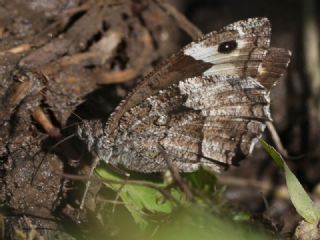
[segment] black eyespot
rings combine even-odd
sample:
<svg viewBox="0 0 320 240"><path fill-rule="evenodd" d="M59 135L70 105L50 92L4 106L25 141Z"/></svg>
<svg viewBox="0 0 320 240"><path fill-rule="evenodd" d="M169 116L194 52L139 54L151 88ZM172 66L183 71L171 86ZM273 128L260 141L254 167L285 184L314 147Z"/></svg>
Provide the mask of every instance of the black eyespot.
<svg viewBox="0 0 320 240"><path fill-rule="evenodd" d="M231 52L235 49L237 48L237 42L234 40L230 41L227 41L220 44L218 48L218 52L227 54Z"/></svg>

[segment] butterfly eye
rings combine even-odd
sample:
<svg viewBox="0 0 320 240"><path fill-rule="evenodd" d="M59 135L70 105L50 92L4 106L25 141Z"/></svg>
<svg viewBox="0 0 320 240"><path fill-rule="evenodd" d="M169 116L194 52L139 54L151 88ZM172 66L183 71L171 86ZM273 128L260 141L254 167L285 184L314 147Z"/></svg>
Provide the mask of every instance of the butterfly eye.
<svg viewBox="0 0 320 240"><path fill-rule="evenodd" d="M226 54L231 52L235 49L237 48L237 42L234 40L230 41L222 42L218 47L218 52L222 53L226 53Z"/></svg>

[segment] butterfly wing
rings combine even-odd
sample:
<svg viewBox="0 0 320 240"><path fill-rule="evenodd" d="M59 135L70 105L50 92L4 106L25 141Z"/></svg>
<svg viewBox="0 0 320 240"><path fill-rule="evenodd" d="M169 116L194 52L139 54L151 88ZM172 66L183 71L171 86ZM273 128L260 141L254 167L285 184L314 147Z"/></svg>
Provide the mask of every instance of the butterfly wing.
<svg viewBox="0 0 320 240"><path fill-rule="evenodd" d="M265 122L271 120L269 106L269 90L284 73L289 61L290 55L289 51L269 47L271 29L269 21L264 18L255 18L237 22L226 27L219 31L208 34L198 41L191 43L149 75L119 106L109 120L104 131L105 138L99 138L94 145L95 151L102 159L114 165L119 164L129 169L144 172L154 172L167 170L167 162L168 158L181 171L194 171L201 165L206 165L217 171L222 167L237 163L251 152L256 141L263 131ZM105 151L110 145L112 150Z"/></svg>
<svg viewBox="0 0 320 240"><path fill-rule="evenodd" d="M250 76L224 75L210 75L191 78L180 82L179 87L181 94L185 94L188 97L184 105L193 109L200 110L205 119L202 131L203 133L201 144L201 153L207 165L211 165L210 158L225 164L236 164L242 159L251 153L255 144L265 128L265 122L272 120L270 114L270 102L269 95L270 89L276 82L284 74L290 58L290 54L287 50L274 48L269 48L257 67L257 75L254 77Z"/></svg>
<svg viewBox="0 0 320 240"><path fill-rule="evenodd" d="M266 55L270 42L271 27L267 18L252 18L245 20L236 22L227 26L219 31L209 33L202 38L189 44L176 54L172 56L161 64L153 71L145 77L145 78L121 103L110 117L107 124L106 130L106 134L113 138L117 133L117 129L120 118L133 107L144 101L149 97L155 95L159 90L164 89L183 80L191 77L211 75L236 75L241 77L246 76L256 76L262 60ZM231 46L235 43L231 52L226 50L226 46Z"/></svg>
<svg viewBox="0 0 320 240"><path fill-rule="evenodd" d="M158 93L125 113L121 119L110 163L122 165L131 170L147 172L155 172L167 170L167 160L174 164L180 171L194 171L201 165L208 166L217 172L231 164L235 164L251 152L256 141L263 131L265 126L264 122L271 120L269 108L269 100L267 89L252 78L243 79L236 76L200 76L186 79Z"/></svg>
<svg viewBox="0 0 320 240"><path fill-rule="evenodd" d="M252 152L254 144L261 135L265 127L264 121L271 121L269 106L269 98L267 89L260 84L253 78L249 77L243 78L236 76L211 76L209 77L197 77L189 79L180 83L179 86L181 93L186 95L187 99L185 103L186 106L201 111L201 115L204 116L204 122L202 130L202 137L199 152L202 157L200 161L202 165L206 165L216 170L215 162L217 166L227 166L231 164L235 164L240 160L244 158Z"/></svg>

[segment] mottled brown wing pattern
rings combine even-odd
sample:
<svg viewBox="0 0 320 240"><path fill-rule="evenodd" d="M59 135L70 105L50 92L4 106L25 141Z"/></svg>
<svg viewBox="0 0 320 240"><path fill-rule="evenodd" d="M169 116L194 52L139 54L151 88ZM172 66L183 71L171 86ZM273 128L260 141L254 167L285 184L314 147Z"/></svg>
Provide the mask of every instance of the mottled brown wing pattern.
<svg viewBox="0 0 320 240"><path fill-rule="evenodd" d="M113 150L113 154L110 160L110 164L119 164L124 166L128 169L145 172L155 172L164 171L168 168L164 157L167 157L176 164L178 158L180 163L198 162L198 150L192 147L200 144L201 136L201 130L203 126L204 118L199 112L191 109L182 109L183 104L185 97L181 95L177 86L172 86L147 99L137 106L127 111L121 119ZM180 151L176 151L175 147L179 147ZM163 149L166 153L166 156L163 155Z"/></svg>
<svg viewBox="0 0 320 240"><path fill-rule="evenodd" d="M90 136L87 140L89 146L101 159L113 165L121 165L128 169L143 172L155 172L164 171L168 168L167 161L171 161L180 171L194 171L202 165L208 166L215 171L219 171L229 165L235 164L252 152L253 146L264 130L266 121L270 121L269 96L270 89L285 72L291 55L288 50L269 47L271 29L269 21L265 18L252 18L229 25L217 32L213 32L206 35L201 39L188 45L145 78L138 86L118 107L108 121L100 137L95 137L85 129L80 129L80 135Z"/></svg>
<svg viewBox="0 0 320 240"><path fill-rule="evenodd" d="M270 120L269 107L269 101L266 89L254 79L249 78L244 80L233 76L219 77L196 77L180 81L178 86L173 86L148 99L125 114L121 120L116 142L113 156L110 160L111 163L123 165L130 169L135 170L151 172L163 171L167 169L165 156L181 171L194 171L201 165L205 165L217 171L239 160L250 153L256 140L261 134L264 128L264 121ZM166 153L164 157L162 150ZM127 163L130 158L130 164Z"/></svg>
<svg viewBox="0 0 320 240"><path fill-rule="evenodd" d="M252 152L253 146L264 129L264 122L271 120L269 108L269 99L267 90L256 80L250 77L242 78L235 76L212 76L210 77L204 77L188 79L180 83L179 87L182 94L186 94L188 98L185 103L187 107L200 110L205 119L202 131L203 133L201 144L201 155L205 157L206 165L210 165L208 161L213 160L217 161L223 164L234 164Z"/></svg>

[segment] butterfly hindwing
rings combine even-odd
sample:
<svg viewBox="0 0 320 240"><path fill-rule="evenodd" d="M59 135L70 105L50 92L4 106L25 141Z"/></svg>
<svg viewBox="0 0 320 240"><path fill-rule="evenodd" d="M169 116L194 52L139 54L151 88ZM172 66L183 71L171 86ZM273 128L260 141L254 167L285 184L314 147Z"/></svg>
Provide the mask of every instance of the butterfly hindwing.
<svg viewBox="0 0 320 240"><path fill-rule="evenodd" d="M201 110L200 114L206 118L202 129L203 135L201 141L201 154L207 162L211 160L226 164L234 164L246 156L251 153L254 144L263 131L265 126L264 122L271 120L269 108L269 98L267 89L256 80L250 77L244 78L236 76L209 76L205 77L199 77L188 79L180 83L179 86L181 93L188 96L185 105L190 108Z"/></svg>

